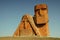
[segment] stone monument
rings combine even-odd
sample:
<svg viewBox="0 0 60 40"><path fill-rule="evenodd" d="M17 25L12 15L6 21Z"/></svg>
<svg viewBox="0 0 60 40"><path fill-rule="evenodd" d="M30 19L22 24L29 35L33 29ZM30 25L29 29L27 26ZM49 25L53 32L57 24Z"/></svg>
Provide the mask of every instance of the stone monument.
<svg viewBox="0 0 60 40"><path fill-rule="evenodd" d="M34 16L28 15L30 14L25 14L22 18L21 22L18 26L18 27L14 33L13 37L14 35L14 37L21 36L48 36L49 35L48 24L48 8L46 4L39 4L35 6L34 9L34 13L35 11Z"/></svg>

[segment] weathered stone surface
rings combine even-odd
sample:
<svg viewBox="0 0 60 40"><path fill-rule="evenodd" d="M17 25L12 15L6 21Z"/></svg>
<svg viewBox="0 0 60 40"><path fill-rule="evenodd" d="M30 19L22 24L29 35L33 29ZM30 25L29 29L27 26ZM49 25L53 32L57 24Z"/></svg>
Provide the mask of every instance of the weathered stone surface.
<svg viewBox="0 0 60 40"><path fill-rule="evenodd" d="M29 15L24 15L22 18L22 20L20 24L18 29L17 29L16 33L17 33L17 35L15 34L15 33L13 34L17 36L31 36L34 34L34 33L31 27L31 24L30 24L27 16ZM17 31L18 31L19 31L19 35L18 34L18 32Z"/></svg>
<svg viewBox="0 0 60 40"><path fill-rule="evenodd" d="M35 19L34 19L36 24L43 24L48 22L48 8L46 4L39 4L34 7L35 13Z"/></svg>
<svg viewBox="0 0 60 40"><path fill-rule="evenodd" d="M23 16L21 22L18 27L13 36L15 37L20 36L37 36L35 35L40 36L48 36L49 31L48 28L48 9L46 4L40 4L36 5L34 9L35 11L35 15L32 17L31 15L27 14Z"/></svg>
<svg viewBox="0 0 60 40"><path fill-rule="evenodd" d="M34 18L35 23L40 32L41 35L44 36L48 36L49 35L48 24L48 8L46 4L39 4L37 5L36 5L34 9L35 9L35 13Z"/></svg>

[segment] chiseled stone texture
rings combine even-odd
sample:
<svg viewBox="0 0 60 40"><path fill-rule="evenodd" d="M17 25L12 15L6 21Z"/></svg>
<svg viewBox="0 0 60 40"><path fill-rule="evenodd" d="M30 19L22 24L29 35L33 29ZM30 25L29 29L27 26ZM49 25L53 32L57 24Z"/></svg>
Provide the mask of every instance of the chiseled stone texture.
<svg viewBox="0 0 60 40"><path fill-rule="evenodd" d="M21 22L18 26L17 30L15 31L13 36L15 37L20 36L42 36L40 37L44 36L48 36L49 35L48 24L48 8L46 4L39 4L35 6L34 9L35 12L33 18L32 16L28 14L29 15L24 15L22 18Z"/></svg>

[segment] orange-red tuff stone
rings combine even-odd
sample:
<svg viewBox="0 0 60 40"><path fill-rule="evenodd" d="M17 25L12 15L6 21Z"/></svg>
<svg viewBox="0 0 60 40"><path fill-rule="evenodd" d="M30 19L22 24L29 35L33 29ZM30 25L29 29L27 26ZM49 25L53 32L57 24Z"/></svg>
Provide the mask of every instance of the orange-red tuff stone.
<svg viewBox="0 0 60 40"><path fill-rule="evenodd" d="M48 28L48 8L46 4L39 4L37 5L36 5L34 9L35 13L34 17L34 21L41 34L43 36L48 36L49 33Z"/></svg>
<svg viewBox="0 0 60 40"><path fill-rule="evenodd" d="M17 30L15 31L13 36L15 37L20 36L34 36L32 35L37 36L48 36L49 35L48 24L48 8L46 4L39 4L35 6L34 9L35 13L33 17L32 17L28 15L24 15L22 18L21 22L18 26Z"/></svg>

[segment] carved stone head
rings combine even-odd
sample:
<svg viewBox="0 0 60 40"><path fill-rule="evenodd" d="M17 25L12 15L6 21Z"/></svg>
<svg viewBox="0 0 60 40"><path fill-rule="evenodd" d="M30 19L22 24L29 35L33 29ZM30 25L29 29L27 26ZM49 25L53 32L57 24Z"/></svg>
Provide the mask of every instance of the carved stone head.
<svg viewBox="0 0 60 40"><path fill-rule="evenodd" d="M35 23L38 24L43 24L48 22L48 8L46 4L39 4L34 7L35 15Z"/></svg>

